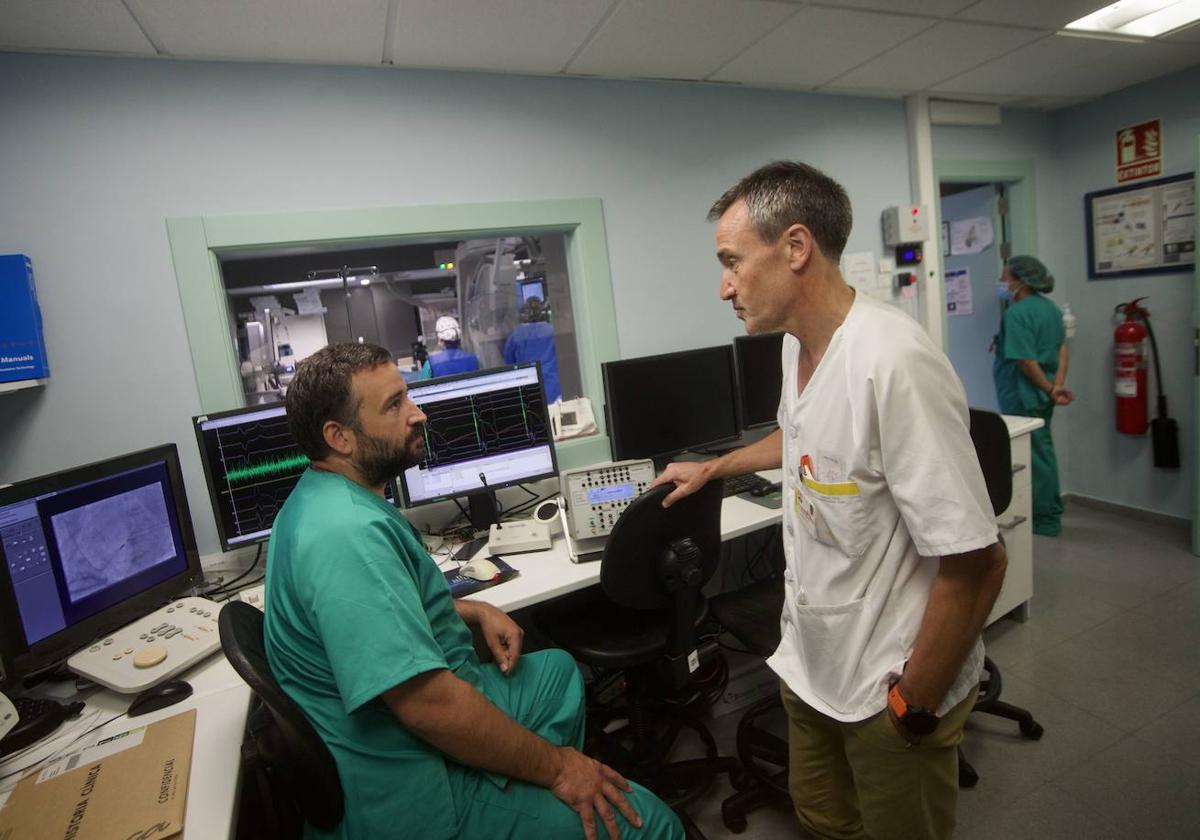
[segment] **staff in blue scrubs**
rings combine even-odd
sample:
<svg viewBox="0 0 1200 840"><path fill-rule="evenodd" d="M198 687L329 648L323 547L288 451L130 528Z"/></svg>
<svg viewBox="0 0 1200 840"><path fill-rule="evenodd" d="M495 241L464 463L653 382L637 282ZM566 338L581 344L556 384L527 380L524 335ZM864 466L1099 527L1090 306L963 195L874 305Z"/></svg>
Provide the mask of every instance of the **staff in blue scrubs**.
<svg viewBox="0 0 1200 840"><path fill-rule="evenodd" d="M442 316L437 319L435 330L438 338L442 342L443 349L430 355L420 371L419 379L425 379L475 371L481 369L478 359L473 353L460 349L461 331L458 321L453 316Z"/></svg>
<svg viewBox="0 0 1200 840"><path fill-rule="evenodd" d="M548 402L557 402L562 396L558 372L554 328L548 321L548 314L541 299L537 297L530 297L520 310L521 321L510 335L504 347L503 356L508 364L532 361L539 361Z"/></svg>
<svg viewBox="0 0 1200 840"><path fill-rule="evenodd" d="M1064 406L1073 401L1075 395L1064 386L1069 361L1061 310L1043 294L1053 291L1054 278L1036 257L1023 255L1010 258L997 287L1000 297L1010 302L1004 313L996 343L994 377L1000 409L1005 414L1042 418L1045 426L1031 433L1033 532L1045 536L1057 536L1061 530L1062 505L1059 493L1058 465L1051 435L1051 419L1055 405Z"/></svg>

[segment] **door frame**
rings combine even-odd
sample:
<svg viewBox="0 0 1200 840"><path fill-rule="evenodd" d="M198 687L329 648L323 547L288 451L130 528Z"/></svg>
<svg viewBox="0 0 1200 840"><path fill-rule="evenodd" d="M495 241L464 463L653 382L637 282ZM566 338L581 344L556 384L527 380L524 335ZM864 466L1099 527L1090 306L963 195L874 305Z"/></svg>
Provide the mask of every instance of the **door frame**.
<svg viewBox="0 0 1200 840"><path fill-rule="evenodd" d="M1036 184L1033 162L1028 160L1000 161L934 159L935 182L940 187L941 182L956 183L972 182L1013 184L1020 183L1026 188L1021 191L1021 206L1010 211L1010 219L1016 218L1017 226L1010 230L1010 241L1022 241L1029 253L1036 253L1038 244L1036 206ZM939 305L943 351L948 351L948 320L945 308L944 280L937 290ZM934 238L939 256L944 246L942 239L942 225L939 188L939 200L933 204ZM1009 198L1011 207L1012 195L1010 191Z"/></svg>
<svg viewBox="0 0 1200 840"><path fill-rule="evenodd" d="M1200 434L1193 434L1193 441L1195 454L1193 468L1193 497L1191 527L1191 546L1193 555L1200 555ZM1200 315L1194 302L1193 306L1194 320L1194 381L1195 417L1200 418ZM1193 171L1197 174L1194 181L1198 206L1200 206L1200 134L1196 140L1197 144L1196 167ZM1194 260L1194 301L1200 301L1200 260ZM1196 241L1200 241L1200 213L1194 217L1194 231ZM1200 430L1200 421L1196 426Z"/></svg>

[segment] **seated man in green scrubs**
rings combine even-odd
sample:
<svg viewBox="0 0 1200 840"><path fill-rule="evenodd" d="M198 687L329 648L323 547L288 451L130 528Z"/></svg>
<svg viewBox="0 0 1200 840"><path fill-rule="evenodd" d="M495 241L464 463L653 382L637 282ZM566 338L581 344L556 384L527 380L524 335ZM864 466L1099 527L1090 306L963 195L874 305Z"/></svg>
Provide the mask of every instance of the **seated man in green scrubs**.
<svg viewBox="0 0 1200 840"><path fill-rule="evenodd" d="M290 429L311 463L275 519L267 565L265 639L269 663L283 690L299 704L333 753L345 793L345 816L333 838L539 838L596 837L683 838L680 821L660 800L581 752L584 724L582 679L573 660L560 650L521 655L522 630L500 610L484 603L452 600L444 578L413 527L382 497L385 483L424 456L423 413L408 398L403 378L385 349L371 345L339 344L324 348L301 363L286 398ZM496 661L481 665L467 625L477 625ZM309 826L307 837L323 836Z"/></svg>

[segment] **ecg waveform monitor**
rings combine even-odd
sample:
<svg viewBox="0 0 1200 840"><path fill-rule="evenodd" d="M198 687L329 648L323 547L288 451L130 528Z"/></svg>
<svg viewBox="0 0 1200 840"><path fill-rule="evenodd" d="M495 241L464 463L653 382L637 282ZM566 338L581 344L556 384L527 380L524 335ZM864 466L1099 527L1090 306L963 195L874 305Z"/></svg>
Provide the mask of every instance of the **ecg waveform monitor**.
<svg viewBox="0 0 1200 840"><path fill-rule="evenodd" d="M423 462L403 472L401 483L405 505L410 506L479 492L556 475L557 469L540 369L532 363L409 384L409 396L428 417L424 429L426 450Z"/></svg>
<svg viewBox="0 0 1200 840"><path fill-rule="evenodd" d="M290 432L284 404L278 403L195 417L194 424L222 547L224 551L266 540L270 534L274 519L309 464L309 460L301 450ZM389 500L395 499L393 486L389 483L386 494Z"/></svg>

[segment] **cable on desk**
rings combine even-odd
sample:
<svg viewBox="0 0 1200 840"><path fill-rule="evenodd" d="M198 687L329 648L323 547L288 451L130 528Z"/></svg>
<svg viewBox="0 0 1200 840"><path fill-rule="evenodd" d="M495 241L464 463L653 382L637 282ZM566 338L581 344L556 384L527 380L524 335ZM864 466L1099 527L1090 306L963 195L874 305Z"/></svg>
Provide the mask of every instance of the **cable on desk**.
<svg viewBox="0 0 1200 840"><path fill-rule="evenodd" d="M17 770L11 771L0 777L0 782L19 774L23 774L30 770L57 758L67 749L93 732L125 716L126 712L122 712L101 723L86 729L46 756ZM6 757L6 762L27 754L57 740L67 737L71 734L69 730L52 739L38 741L23 750ZM103 714L97 709L83 726L87 727Z"/></svg>
<svg viewBox="0 0 1200 840"><path fill-rule="evenodd" d="M226 583L221 584L200 594L200 597L208 598L215 594L229 591L239 582L245 578L256 569L261 559L263 544L259 542L253 562L246 570L236 577Z"/></svg>

